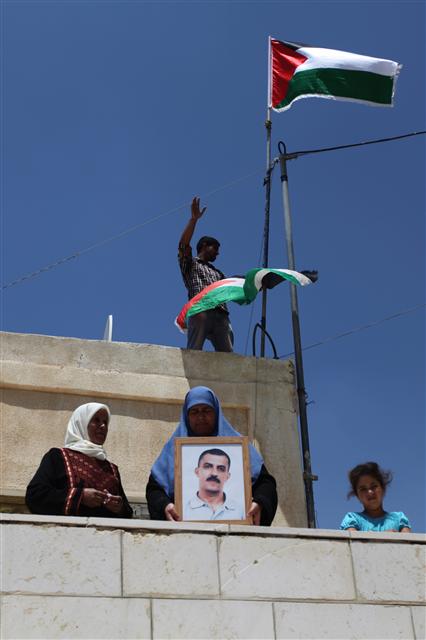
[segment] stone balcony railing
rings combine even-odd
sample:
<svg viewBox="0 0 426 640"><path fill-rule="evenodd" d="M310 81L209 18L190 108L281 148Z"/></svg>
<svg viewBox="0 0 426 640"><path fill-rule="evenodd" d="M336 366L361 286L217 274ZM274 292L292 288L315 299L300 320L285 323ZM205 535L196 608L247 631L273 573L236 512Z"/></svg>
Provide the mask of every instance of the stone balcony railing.
<svg viewBox="0 0 426 640"><path fill-rule="evenodd" d="M241 638L342 638L419 639L425 637L425 580L426 536L421 534L372 534L292 528L269 528L222 524L183 523L2 514L2 639L31 638L147 638L152 639Z"/></svg>

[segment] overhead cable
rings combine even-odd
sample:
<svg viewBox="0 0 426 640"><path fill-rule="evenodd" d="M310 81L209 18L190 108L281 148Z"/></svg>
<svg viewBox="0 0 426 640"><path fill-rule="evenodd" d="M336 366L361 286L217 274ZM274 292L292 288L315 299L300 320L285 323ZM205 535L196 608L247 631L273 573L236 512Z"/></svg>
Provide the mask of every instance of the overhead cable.
<svg viewBox="0 0 426 640"><path fill-rule="evenodd" d="M387 321L412 313L422 308L426 307L426 303L423 303L391 315L376 321L363 325L333 336L325 338L322 340L302 348L302 351L306 351L336 340L343 338L356 333L379 325ZM294 355L294 351L286 354L279 356L280 359L286 358Z"/></svg>
<svg viewBox="0 0 426 640"><path fill-rule="evenodd" d="M250 305L251 309L250 308L249 322L246 339L245 346L244 355L247 356L249 339L250 336L251 328L255 306L255 302L252 302L254 303ZM257 265L258 263L259 267L261 263L261 259L263 248L263 240L261 239L259 254Z"/></svg>
<svg viewBox="0 0 426 640"><path fill-rule="evenodd" d="M294 152L284 154L287 160L296 159L301 156L345 149L368 145L381 143L399 140L415 136L426 134L426 130L415 132L413 132L406 134L384 138L365 141L362 142L336 146L317 149L296 151Z"/></svg>
<svg viewBox="0 0 426 640"><path fill-rule="evenodd" d="M123 237L162 218L177 212L183 208L190 207L190 203L184 203L169 210L142 222L132 226L113 236L104 239L92 245L54 262L33 272L24 275L2 286L2 290L9 288L22 282L36 277L43 273L51 270L58 266L70 261L98 248ZM205 199L215 194L249 178L262 173L262 170L258 170L216 188L207 193L201 195L201 198Z"/></svg>
<svg viewBox="0 0 426 640"><path fill-rule="evenodd" d="M105 239L65 257L59 259L52 263L37 270L24 275L8 283L2 285L1 290L9 288L27 280L32 279L63 264L79 257L89 252L127 235L162 218L177 212L190 204L185 203L126 229L115 235ZM295 159L301 156L367 145L393 141L415 136L426 134L426 131L419 131L402 135L350 144L311 150L306 150L298 151L286 154L286 159ZM209 192L200 196L205 199L215 194L249 178L259 174L262 171L255 171L226 184L216 188ZM275 158L272 162L271 171L277 163L279 158Z"/></svg>

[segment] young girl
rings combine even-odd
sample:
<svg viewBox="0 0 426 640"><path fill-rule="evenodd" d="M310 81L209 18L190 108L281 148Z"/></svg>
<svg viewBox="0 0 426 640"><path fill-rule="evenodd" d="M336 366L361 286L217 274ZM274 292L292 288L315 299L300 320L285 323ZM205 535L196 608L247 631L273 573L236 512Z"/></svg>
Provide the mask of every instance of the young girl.
<svg viewBox="0 0 426 640"><path fill-rule="evenodd" d="M363 512L348 512L343 519L339 529L354 531L378 531L411 532L411 525L403 512L386 512L383 508L383 501L387 485L392 481L392 474L382 470L376 462L368 462L356 466L348 474L351 487L348 497L355 495L359 500L364 508Z"/></svg>

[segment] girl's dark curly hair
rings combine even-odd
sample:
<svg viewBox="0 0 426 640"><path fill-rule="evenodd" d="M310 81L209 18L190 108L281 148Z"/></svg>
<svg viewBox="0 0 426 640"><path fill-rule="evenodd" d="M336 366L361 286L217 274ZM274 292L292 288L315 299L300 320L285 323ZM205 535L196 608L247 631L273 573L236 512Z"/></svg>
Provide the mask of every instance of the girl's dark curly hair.
<svg viewBox="0 0 426 640"><path fill-rule="evenodd" d="M392 480L392 472L381 469L377 463L371 461L358 465L349 471L348 476L351 487L351 489L348 493L348 498L357 495L357 487L360 477L364 475L369 475L375 478L381 486L385 493L387 487Z"/></svg>

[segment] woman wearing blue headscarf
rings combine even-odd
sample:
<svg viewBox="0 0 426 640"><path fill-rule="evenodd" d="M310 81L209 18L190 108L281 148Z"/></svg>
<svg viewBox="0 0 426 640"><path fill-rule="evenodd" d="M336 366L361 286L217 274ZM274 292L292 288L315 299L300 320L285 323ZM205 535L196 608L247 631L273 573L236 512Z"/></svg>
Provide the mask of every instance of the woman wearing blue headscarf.
<svg viewBox="0 0 426 640"><path fill-rule="evenodd" d="M176 521L181 520L174 506L174 440L178 437L203 437L207 436L230 437L242 436L230 424L223 415L219 400L212 390L206 387L198 386L190 390L186 395L178 427L163 448L152 468L146 491L149 512L152 519ZM261 456L251 443L249 447L253 501L247 516L256 525L269 526L274 518L277 506L276 480L267 472Z"/></svg>

